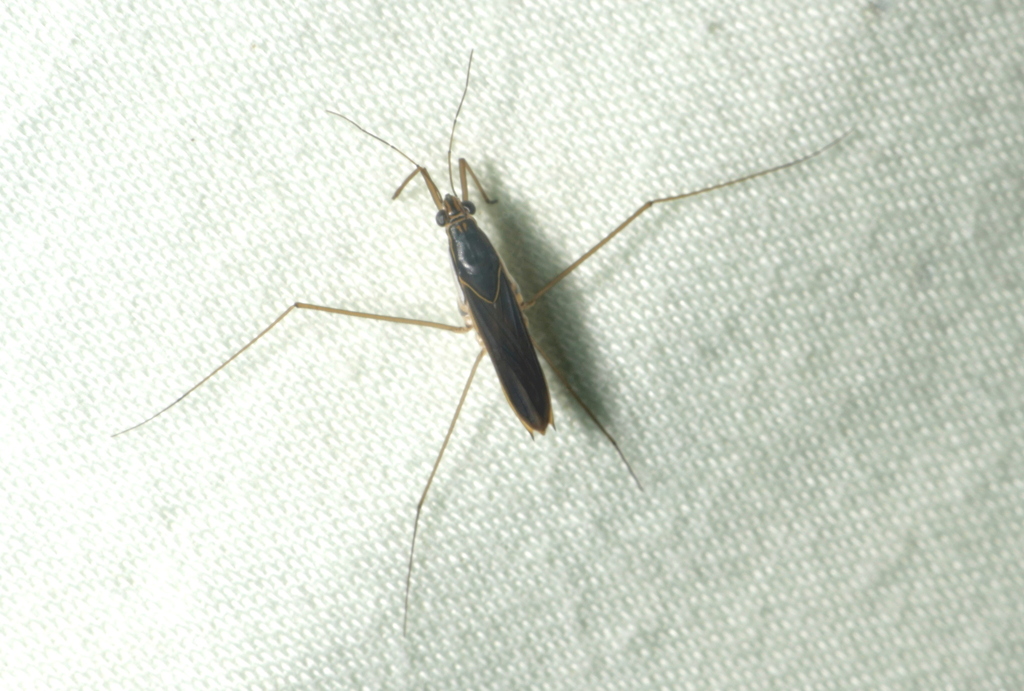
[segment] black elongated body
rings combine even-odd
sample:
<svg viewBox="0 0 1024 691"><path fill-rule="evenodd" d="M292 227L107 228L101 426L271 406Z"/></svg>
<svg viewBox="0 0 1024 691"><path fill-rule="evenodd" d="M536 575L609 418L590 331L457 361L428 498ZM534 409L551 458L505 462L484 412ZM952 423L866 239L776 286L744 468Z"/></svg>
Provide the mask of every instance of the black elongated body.
<svg viewBox="0 0 1024 691"><path fill-rule="evenodd" d="M508 273L488 237L479 227L472 215L473 207L448 194L444 199L444 211L437 216L446 228L453 271L461 293L460 310L475 329L480 341L488 352L507 400L527 430L543 434L553 419L550 395L522 309L522 299L515 283Z"/></svg>

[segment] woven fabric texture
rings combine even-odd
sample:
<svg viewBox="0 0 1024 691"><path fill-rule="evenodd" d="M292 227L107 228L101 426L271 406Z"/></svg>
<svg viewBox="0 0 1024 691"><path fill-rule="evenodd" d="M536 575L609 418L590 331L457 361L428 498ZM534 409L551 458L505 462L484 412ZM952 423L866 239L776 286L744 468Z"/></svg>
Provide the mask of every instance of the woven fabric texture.
<svg viewBox="0 0 1024 691"><path fill-rule="evenodd" d="M0 689L172 689L525 688L572 689L1024 689L1024 111L1024 7L1018 2L724 2L202 3L192 6L139 2L12 5L0 29L0 175L3 179L0 266ZM647 212L529 311L534 336L620 445L645 487L639 491L608 441L552 375L556 429L532 440L509 410L487 361L481 366L422 515L405 637L402 633L404 584L414 511L478 347L473 336L298 310L181 404L139 429L111 438L172 402L297 301L458 325L445 243L421 180L389 200L412 164L326 110L336 110L404 150L448 189L445 151L471 48L474 68L454 144L498 202L477 212L528 297L647 200L729 180L800 157L854 128L838 146L795 168Z"/></svg>

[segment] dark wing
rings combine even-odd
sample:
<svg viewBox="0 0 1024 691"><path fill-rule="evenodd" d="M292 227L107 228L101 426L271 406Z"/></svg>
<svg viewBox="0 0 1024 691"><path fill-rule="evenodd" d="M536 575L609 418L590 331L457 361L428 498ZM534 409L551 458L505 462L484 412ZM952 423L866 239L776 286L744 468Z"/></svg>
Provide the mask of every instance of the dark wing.
<svg viewBox="0 0 1024 691"><path fill-rule="evenodd" d="M549 391L520 307L503 267L498 269L498 285L493 301L485 300L472 289L464 290L468 307L478 333L490 356L504 392L512 408L528 430L543 433L552 421L552 411Z"/></svg>

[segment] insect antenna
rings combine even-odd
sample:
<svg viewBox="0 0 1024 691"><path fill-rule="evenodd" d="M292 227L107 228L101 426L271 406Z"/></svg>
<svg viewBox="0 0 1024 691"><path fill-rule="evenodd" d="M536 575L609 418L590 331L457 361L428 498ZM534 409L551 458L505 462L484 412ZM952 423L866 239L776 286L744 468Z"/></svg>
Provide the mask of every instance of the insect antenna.
<svg viewBox="0 0 1024 691"><path fill-rule="evenodd" d="M452 161L452 152L454 137L459 115L468 92L473 55L473 51L471 50L467 67L465 82L464 87L453 122L450 134L447 156L447 161L450 185L453 197L455 194Z"/></svg>
<svg viewBox="0 0 1024 691"><path fill-rule="evenodd" d="M415 166L417 171L422 167L403 151L385 139L367 130L351 119L344 115L335 111L327 110L327 113L334 115L343 119L359 130L363 133L383 143L398 153Z"/></svg>

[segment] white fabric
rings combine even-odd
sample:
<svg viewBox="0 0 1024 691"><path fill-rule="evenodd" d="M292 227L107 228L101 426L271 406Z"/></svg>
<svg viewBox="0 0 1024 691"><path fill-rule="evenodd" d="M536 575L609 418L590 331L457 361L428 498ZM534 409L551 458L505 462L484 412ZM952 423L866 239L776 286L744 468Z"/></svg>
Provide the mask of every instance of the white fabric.
<svg viewBox="0 0 1024 691"><path fill-rule="evenodd" d="M0 26L3 212L0 420L0 689L459 688L946 688L1024 688L1024 555L1022 190L1024 9L1019 2L838 2L472 3L120 3L13 5ZM647 489L641 494L599 431L554 381L557 430L532 441L513 417L484 362L425 508L413 581L408 638L401 633L405 565L415 506L476 350L472 336L297 312L196 394L146 427L111 438L172 401L297 300L458 324L442 236L420 180L393 204L388 198L411 164L324 110L334 108L403 149L442 180L448 133L471 47L477 52L455 146L501 203L478 213L528 296L650 197L680 192L782 163L856 127L843 144L799 168L650 212L547 296L530 317L538 337L621 444Z"/></svg>

